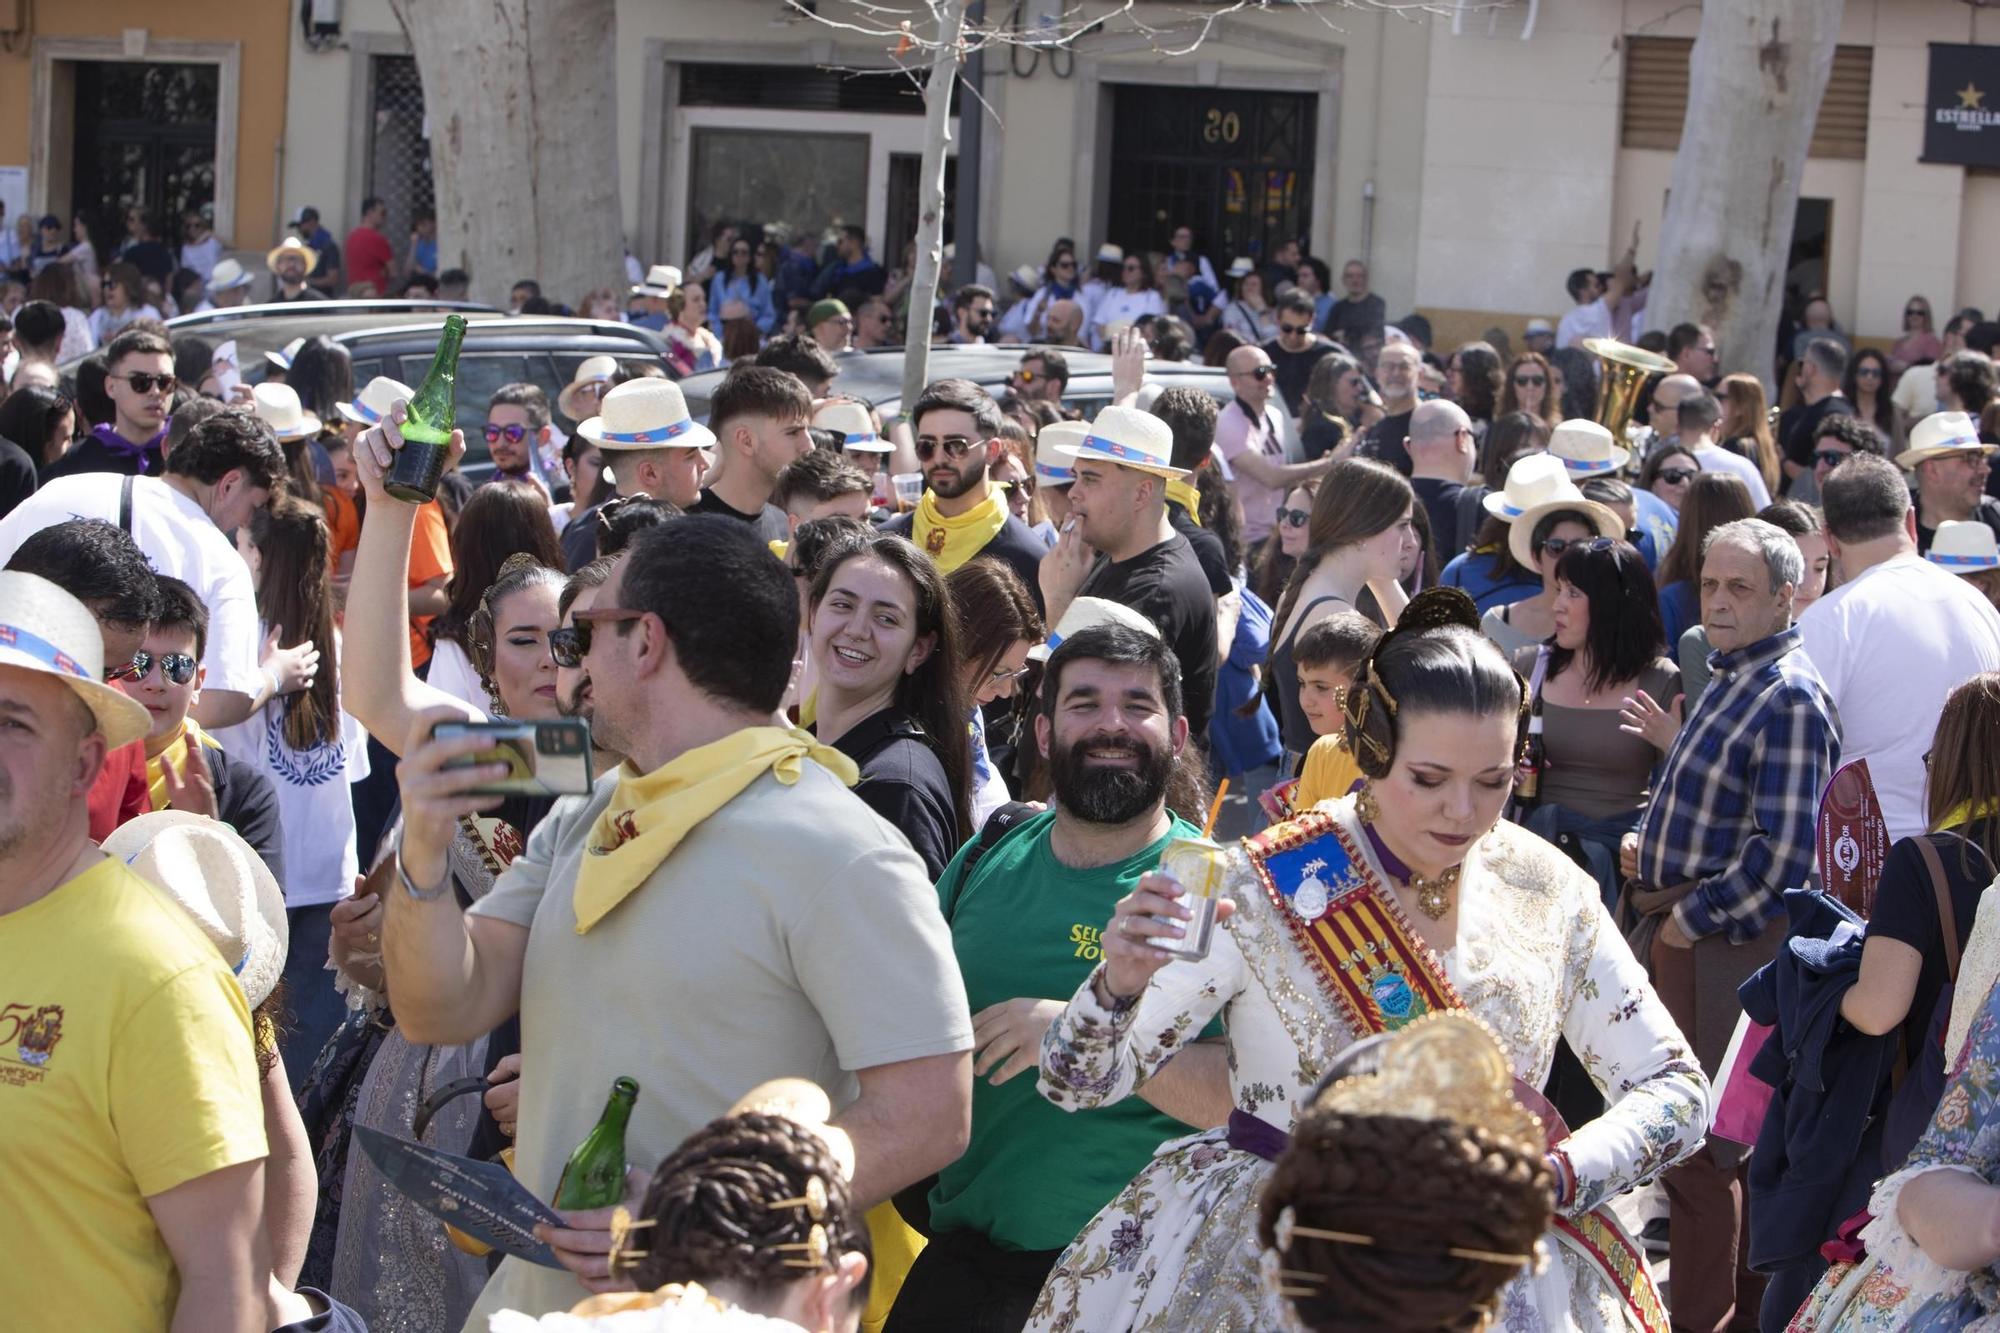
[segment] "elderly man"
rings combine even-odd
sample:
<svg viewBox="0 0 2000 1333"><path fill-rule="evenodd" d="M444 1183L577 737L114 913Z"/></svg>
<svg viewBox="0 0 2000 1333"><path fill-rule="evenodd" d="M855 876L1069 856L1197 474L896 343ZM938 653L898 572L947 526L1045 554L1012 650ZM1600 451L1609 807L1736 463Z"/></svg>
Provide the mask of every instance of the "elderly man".
<svg viewBox="0 0 2000 1333"><path fill-rule="evenodd" d="M1248 546L1263 541L1276 525L1278 511L1288 490L1305 480L1323 475L1334 461L1331 455L1316 460L1294 463L1285 461L1283 424L1272 401L1276 371L1266 351L1255 345L1234 348L1224 363L1234 399L1217 417L1214 446L1229 466L1236 497L1243 511L1243 536Z"/></svg>
<svg viewBox="0 0 2000 1333"><path fill-rule="evenodd" d="M1343 295L1330 307L1324 331L1350 349L1358 350L1364 340L1381 337L1385 324L1386 310L1384 299L1370 290L1370 274L1367 264L1359 259L1351 259L1342 267L1341 280Z"/></svg>
<svg viewBox="0 0 2000 1333"><path fill-rule="evenodd" d="M1376 379L1385 415L1359 436L1354 453L1358 456L1375 459L1393 466L1406 476L1410 475L1412 464L1405 442L1412 414L1419 400L1419 375L1423 367L1422 354L1412 342L1396 341L1382 347L1377 358Z"/></svg>
<svg viewBox="0 0 2000 1333"><path fill-rule="evenodd" d="M1634 878L1629 901L1641 920L1631 942L1650 969L1660 996L1713 1080L1741 1013L1736 988L1775 953L1785 933L1783 891L1807 885L1813 870L1818 799L1840 758L1840 732L1833 700L1791 621L1793 594L1804 573L1803 555L1792 536L1760 519L1721 525L1704 542L1699 594L1714 676L1674 741L1639 829L1621 843L1621 869ZM1663 1177L1671 1209L1672 1316L1675 1329L1719 1330L1753 1321L1763 1282L1746 1269L1745 1152L1723 1140L1714 1139ZM1627 702L1627 722L1658 707L1642 693Z"/></svg>

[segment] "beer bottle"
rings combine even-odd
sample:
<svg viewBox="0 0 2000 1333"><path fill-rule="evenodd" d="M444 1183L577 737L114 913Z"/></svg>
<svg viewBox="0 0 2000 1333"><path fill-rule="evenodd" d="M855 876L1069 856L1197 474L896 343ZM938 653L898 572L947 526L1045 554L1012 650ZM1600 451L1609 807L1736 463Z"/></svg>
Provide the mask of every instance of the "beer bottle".
<svg viewBox="0 0 2000 1333"><path fill-rule="evenodd" d="M455 373L466 325L463 315L447 315L443 331L427 374L408 403L407 416L400 429L404 442L383 482L389 496L417 505L433 500L449 453L450 437L455 424Z"/></svg>
<svg viewBox="0 0 2000 1333"><path fill-rule="evenodd" d="M627 1165L625 1139L628 1120L639 1090L637 1082L627 1076L614 1079L610 1095L599 1121L570 1155L558 1184L554 1204L558 1209L575 1210L605 1208L618 1203L624 1195L624 1179Z"/></svg>
<svg viewBox="0 0 2000 1333"><path fill-rule="evenodd" d="M1530 716L1528 734L1521 763L1518 768L1514 794L1517 801L1528 803L1536 801L1539 795L1539 776L1546 764L1543 737L1543 719L1537 699L1535 711Z"/></svg>

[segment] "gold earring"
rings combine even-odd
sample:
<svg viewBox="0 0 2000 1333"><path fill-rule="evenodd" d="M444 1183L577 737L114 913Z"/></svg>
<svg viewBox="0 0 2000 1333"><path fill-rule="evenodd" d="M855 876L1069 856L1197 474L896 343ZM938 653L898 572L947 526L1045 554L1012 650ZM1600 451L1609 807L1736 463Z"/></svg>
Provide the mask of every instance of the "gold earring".
<svg viewBox="0 0 2000 1333"><path fill-rule="evenodd" d="M1380 812L1378 800L1370 784L1364 781L1355 794L1355 807L1358 817L1364 822L1370 824L1378 823L1380 819Z"/></svg>

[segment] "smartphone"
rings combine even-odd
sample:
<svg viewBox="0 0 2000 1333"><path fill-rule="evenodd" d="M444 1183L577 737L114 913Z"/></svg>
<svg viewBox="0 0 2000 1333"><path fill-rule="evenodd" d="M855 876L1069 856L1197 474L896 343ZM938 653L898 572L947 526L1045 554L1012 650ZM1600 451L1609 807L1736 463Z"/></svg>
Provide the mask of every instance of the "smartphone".
<svg viewBox="0 0 2000 1333"><path fill-rule="evenodd" d="M503 795L572 795L589 793L593 781L591 737L588 723L580 718L530 722L526 721L445 722L433 727L432 738L440 740L469 735L485 736L491 744L487 748L446 765L455 768L505 762L510 770L504 778L476 789L477 793Z"/></svg>

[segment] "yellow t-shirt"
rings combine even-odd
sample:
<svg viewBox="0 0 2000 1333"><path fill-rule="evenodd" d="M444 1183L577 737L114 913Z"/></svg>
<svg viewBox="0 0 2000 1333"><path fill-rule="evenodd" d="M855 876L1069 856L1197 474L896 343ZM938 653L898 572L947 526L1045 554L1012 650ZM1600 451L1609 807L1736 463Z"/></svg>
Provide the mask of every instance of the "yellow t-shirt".
<svg viewBox="0 0 2000 1333"><path fill-rule="evenodd" d="M170 1322L179 1286L171 1258L145 1200L222 1168L265 1158L268 1153L249 1012L243 992L214 946L171 901L116 860L105 860L24 909L0 916L0 1185L0 1252L34 1280L12 1283L0 1323L25 1329L164 1329Z"/></svg>
<svg viewBox="0 0 2000 1333"><path fill-rule="evenodd" d="M1307 752L1293 801L1294 814L1302 814L1320 802L1345 796L1362 775L1340 732L1319 737Z"/></svg>

